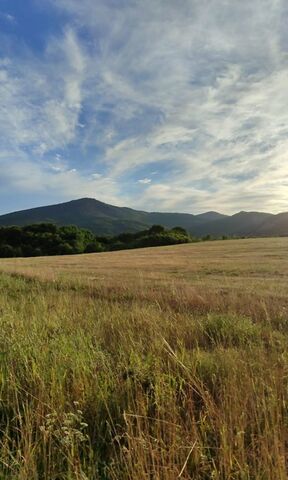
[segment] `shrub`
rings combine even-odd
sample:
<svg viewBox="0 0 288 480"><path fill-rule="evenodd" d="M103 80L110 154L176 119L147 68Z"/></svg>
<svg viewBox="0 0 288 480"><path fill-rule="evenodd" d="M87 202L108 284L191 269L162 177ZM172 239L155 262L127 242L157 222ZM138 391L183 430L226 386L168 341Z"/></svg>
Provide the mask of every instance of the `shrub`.
<svg viewBox="0 0 288 480"><path fill-rule="evenodd" d="M0 245L0 257L3 257L10 258L15 256L15 251L13 247L11 245L3 244L4 245Z"/></svg>
<svg viewBox="0 0 288 480"><path fill-rule="evenodd" d="M154 225L149 229L148 233L149 235L160 234L165 232L165 228L163 226L159 225Z"/></svg>
<svg viewBox="0 0 288 480"><path fill-rule="evenodd" d="M243 346L258 342L259 340L260 331L258 326L254 324L250 318L231 315L217 315L208 315L201 323L202 334L204 334L203 345L214 345L221 344L227 346Z"/></svg>
<svg viewBox="0 0 288 480"><path fill-rule="evenodd" d="M96 241L89 243L86 247L84 251L86 253L90 253L103 252L104 250L103 246L98 242Z"/></svg>
<svg viewBox="0 0 288 480"><path fill-rule="evenodd" d="M173 228L172 227L171 232L173 232L178 233L182 235L188 236L188 235L187 231L184 228L177 226Z"/></svg>

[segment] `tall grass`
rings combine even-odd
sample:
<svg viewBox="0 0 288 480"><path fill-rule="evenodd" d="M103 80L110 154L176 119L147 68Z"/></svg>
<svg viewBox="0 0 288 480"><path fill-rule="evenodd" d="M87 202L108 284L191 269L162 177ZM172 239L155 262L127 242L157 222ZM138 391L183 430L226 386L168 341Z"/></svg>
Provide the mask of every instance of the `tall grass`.
<svg viewBox="0 0 288 480"><path fill-rule="evenodd" d="M287 314L282 304L263 298L238 296L224 296L220 293L183 291L173 285L166 292L153 290L104 286L98 288L75 282L47 282L3 274L0 278L0 312L1 318L0 341L0 478L11 480L85 480L174 480L178 478L201 480L283 480L287 478L288 412L288 331Z"/></svg>

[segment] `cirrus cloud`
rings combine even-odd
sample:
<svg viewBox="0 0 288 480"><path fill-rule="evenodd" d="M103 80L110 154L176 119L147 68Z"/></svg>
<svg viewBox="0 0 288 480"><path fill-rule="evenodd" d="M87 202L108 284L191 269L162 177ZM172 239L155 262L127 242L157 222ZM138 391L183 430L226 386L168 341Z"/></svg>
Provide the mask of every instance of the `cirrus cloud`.
<svg viewBox="0 0 288 480"><path fill-rule="evenodd" d="M93 196L101 200L143 209L172 210L191 212L218 209L227 214L244 209L264 209L275 212L287 209L288 195L285 180L288 174L288 121L287 100L288 62L286 22L288 14L285 0L262 0L235 2L223 0L209 0L202 2L195 0L148 0L144 2L139 0L49 0L44 4L38 0L38 6L63 19L61 31L47 35L44 50L34 54L27 44L20 52L3 46L0 61L0 137L1 143L0 168L10 186L24 192L38 185L36 199L50 185L51 197L60 200L74 196ZM55 161L56 154L65 156L65 162ZM152 183L151 177L156 171L158 180Z"/></svg>

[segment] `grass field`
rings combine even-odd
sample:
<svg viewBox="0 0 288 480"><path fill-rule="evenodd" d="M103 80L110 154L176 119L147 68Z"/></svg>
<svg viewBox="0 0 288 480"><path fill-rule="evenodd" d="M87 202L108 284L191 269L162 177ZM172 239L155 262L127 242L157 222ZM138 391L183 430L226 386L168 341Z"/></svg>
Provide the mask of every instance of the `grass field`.
<svg viewBox="0 0 288 480"><path fill-rule="evenodd" d="M288 478L288 238L219 241L169 247L76 256L0 260L0 267L0 393L0 479L15 480L91 480L164 480L187 479L283 480Z"/></svg>

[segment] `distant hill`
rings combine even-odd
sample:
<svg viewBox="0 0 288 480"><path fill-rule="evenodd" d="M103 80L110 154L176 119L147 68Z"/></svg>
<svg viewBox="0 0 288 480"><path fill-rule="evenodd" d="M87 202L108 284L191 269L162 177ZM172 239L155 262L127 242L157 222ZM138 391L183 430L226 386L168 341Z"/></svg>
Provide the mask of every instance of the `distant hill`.
<svg viewBox="0 0 288 480"><path fill-rule="evenodd" d="M262 226L265 222L269 222L275 216L269 213L253 212L243 212L243 211L231 216L205 223L202 227L202 234L221 235L253 236L258 234ZM273 234L278 235L278 232L275 230Z"/></svg>
<svg viewBox="0 0 288 480"><path fill-rule="evenodd" d="M197 215L197 219L198 219L204 222L208 222L223 219L229 217L226 215L221 214L217 212L211 211Z"/></svg>
<svg viewBox="0 0 288 480"><path fill-rule="evenodd" d="M261 225L257 228L256 234L260 236L269 236L274 235L274 232L277 232L278 235L283 236L288 236L288 212L284 213L281 213L277 215L274 215L268 219Z"/></svg>
<svg viewBox="0 0 288 480"><path fill-rule="evenodd" d="M25 225L42 222L54 223L58 225L76 225L82 228L87 228L98 235L117 235L123 232L136 232L148 228L154 224L161 224L168 229L179 225L195 236L211 235L218 236L224 235L251 236L267 236L288 235L288 213L283 213L276 215L257 212L240 212L231 216L224 215L212 211L198 215L175 213L167 213L138 211L129 208L113 206L90 198L81 199L55 205L35 208L12 213L0 216L0 225L4 226L15 225Z"/></svg>

